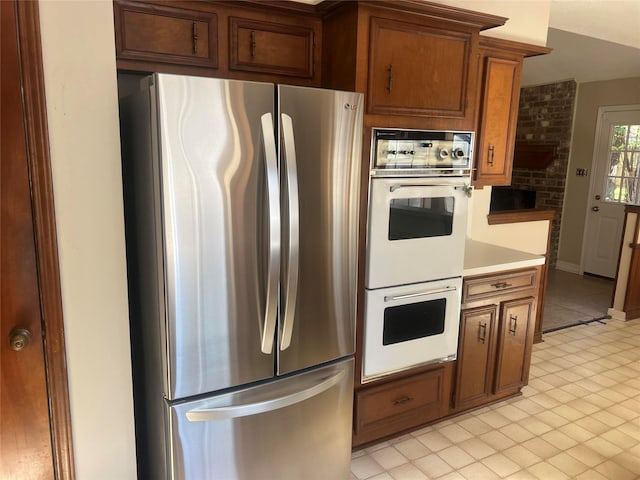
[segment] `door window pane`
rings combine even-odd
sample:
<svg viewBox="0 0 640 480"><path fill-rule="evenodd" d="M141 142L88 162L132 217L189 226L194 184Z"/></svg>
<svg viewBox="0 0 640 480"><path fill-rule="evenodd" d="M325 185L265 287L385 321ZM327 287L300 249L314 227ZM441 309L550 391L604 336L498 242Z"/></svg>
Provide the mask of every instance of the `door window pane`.
<svg viewBox="0 0 640 480"><path fill-rule="evenodd" d="M608 156L609 160L607 179L605 185L605 201L625 203L638 203L640 199L639 179L640 175L640 153L640 125L616 125L612 127L610 147Z"/></svg>
<svg viewBox="0 0 640 480"><path fill-rule="evenodd" d="M396 240L422 238L451 235L453 226L453 217L455 202L455 197L432 197L428 198L406 198L392 199L390 203L388 240Z"/></svg>
<svg viewBox="0 0 640 480"><path fill-rule="evenodd" d="M408 304L385 308L384 312L383 345L388 345L441 334L444 332L445 317L446 311L446 298L439 298L434 300Z"/></svg>

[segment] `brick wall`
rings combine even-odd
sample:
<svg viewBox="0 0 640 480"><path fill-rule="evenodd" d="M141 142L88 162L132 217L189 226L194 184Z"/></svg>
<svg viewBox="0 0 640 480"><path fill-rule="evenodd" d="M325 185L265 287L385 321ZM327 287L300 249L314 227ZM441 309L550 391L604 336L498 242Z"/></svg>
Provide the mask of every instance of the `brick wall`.
<svg viewBox="0 0 640 480"><path fill-rule="evenodd" d="M512 187L536 191L536 208L555 209L556 215L552 227L549 265L554 268L557 260L560 226L570 148L572 124L577 83L573 80L558 83L522 88L521 92L516 137L517 142L533 144L555 144L557 147L555 160L545 169L537 169L513 168Z"/></svg>

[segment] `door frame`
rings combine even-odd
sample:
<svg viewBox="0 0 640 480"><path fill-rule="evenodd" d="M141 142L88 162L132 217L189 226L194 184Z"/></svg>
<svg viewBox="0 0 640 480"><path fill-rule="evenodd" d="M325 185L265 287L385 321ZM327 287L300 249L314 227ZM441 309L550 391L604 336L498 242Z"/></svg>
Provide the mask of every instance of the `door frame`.
<svg viewBox="0 0 640 480"><path fill-rule="evenodd" d="M21 81L23 93L24 117L26 136L28 170L31 183L31 198L34 221L36 259L44 341L45 371L49 404L49 416L53 455L54 470L57 480L73 480L75 476L64 329L53 185L52 180L47 117L38 2L16 1L16 17Z"/></svg>
<svg viewBox="0 0 640 480"><path fill-rule="evenodd" d="M599 106L594 139L593 152L591 164L591 175L587 200L585 203L585 221L583 233L581 255L579 273L583 276L585 266L587 233L590 226L590 203L596 184L595 174L597 166L597 162L600 155L600 145L599 138L602 133L603 123L603 118L605 114L613 112L621 112L635 110L640 110L640 104L633 104L629 105Z"/></svg>

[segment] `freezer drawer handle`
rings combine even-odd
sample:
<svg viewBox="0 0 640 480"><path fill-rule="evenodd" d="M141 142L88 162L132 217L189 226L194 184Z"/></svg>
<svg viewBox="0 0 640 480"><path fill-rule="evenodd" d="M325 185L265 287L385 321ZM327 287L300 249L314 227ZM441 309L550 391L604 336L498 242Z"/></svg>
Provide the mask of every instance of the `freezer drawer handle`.
<svg viewBox="0 0 640 480"><path fill-rule="evenodd" d="M415 293L395 296L385 296L384 299L385 302L405 299L442 293L451 291L455 291L457 288L453 286L448 286L443 288L430 290L422 292Z"/></svg>
<svg viewBox="0 0 640 480"><path fill-rule="evenodd" d="M284 151L289 218L288 223L288 252L286 278L285 280L286 294L284 298L284 311L281 344L279 350L283 351L290 347L294 324L298 290L299 266L299 208L297 162L293 123L289 115L281 114L281 120Z"/></svg>
<svg viewBox="0 0 640 480"><path fill-rule="evenodd" d="M187 419L192 422L202 422L228 419L260 414L265 413L296 404L321 394L341 382L343 378L346 374L346 370L342 370L337 373L310 387L284 396L265 400L258 402L241 405L225 406L216 408L192 410L186 413Z"/></svg>
<svg viewBox="0 0 640 480"><path fill-rule="evenodd" d="M279 217L280 209L280 198L278 182L277 160L273 122L271 113L266 113L261 116L262 136L264 149L265 167L268 197L269 241L269 253L267 279L267 290L265 304L264 322L262 326L261 345L261 351L266 354L272 353L275 332L278 303L278 285L280 273L280 221Z"/></svg>

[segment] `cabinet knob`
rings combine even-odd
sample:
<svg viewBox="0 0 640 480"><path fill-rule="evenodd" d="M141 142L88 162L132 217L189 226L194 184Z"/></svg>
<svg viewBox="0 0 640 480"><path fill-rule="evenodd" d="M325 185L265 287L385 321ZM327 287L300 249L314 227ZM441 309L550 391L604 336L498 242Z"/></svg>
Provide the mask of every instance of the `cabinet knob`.
<svg viewBox="0 0 640 480"><path fill-rule="evenodd" d="M485 323L480 323L479 326L479 340L484 344L486 340L487 326L487 324Z"/></svg>
<svg viewBox="0 0 640 480"><path fill-rule="evenodd" d="M513 335L515 336L517 331L517 323L518 317L514 315L510 315L510 323L509 332Z"/></svg>
<svg viewBox="0 0 640 480"><path fill-rule="evenodd" d="M11 330L9 337L10 345L12 350L16 351L20 351L27 347L30 342L32 338L32 333L28 329L22 328L15 328Z"/></svg>
<svg viewBox="0 0 640 480"><path fill-rule="evenodd" d="M412 397L406 396L395 400L393 403L395 405L400 405L411 401L415 399Z"/></svg>

